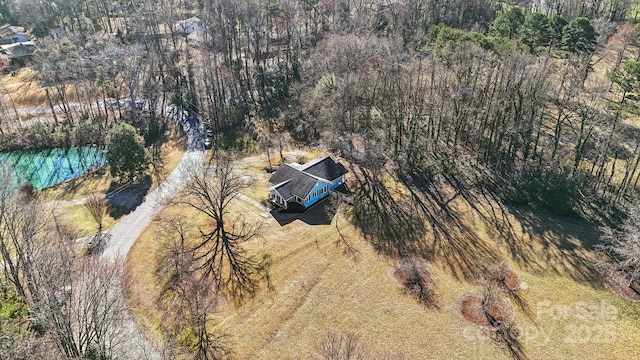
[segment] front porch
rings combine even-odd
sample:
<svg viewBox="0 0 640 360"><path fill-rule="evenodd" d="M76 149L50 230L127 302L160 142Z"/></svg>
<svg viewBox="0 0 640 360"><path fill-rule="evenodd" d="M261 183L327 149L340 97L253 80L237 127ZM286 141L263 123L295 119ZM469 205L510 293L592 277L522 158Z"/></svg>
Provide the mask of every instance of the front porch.
<svg viewBox="0 0 640 360"><path fill-rule="evenodd" d="M288 201L281 196L277 191L270 191L269 193L268 200L273 204L281 208L286 209L288 208Z"/></svg>

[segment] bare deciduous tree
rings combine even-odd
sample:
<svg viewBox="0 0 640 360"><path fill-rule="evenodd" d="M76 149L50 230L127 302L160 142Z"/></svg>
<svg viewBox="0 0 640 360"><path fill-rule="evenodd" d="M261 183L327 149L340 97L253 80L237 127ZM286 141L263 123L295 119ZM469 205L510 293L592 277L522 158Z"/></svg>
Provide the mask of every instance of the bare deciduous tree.
<svg viewBox="0 0 640 360"><path fill-rule="evenodd" d="M92 217L96 222L98 226L98 232L102 231L104 217L106 216L108 205L108 203L103 194L91 194L86 200L84 204L85 207L89 212Z"/></svg>
<svg viewBox="0 0 640 360"><path fill-rule="evenodd" d="M369 358L369 351L360 341L360 337L354 333L340 334L334 332L330 332L323 337L317 345L316 350L320 357L318 358L325 360L364 360Z"/></svg>
<svg viewBox="0 0 640 360"><path fill-rule="evenodd" d="M191 181L177 198L176 202L193 208L210 219L211 225L200 229L198 244L193 247L194 258L198 263L198 268L203 271L203 276L212 279L214 288L220 292L238 299L252 294L258 289L260 281L265 278L267 262L264 258L249 255L243 247L244 243L254 238L259 233L259 226L248 223L241 215L231 218L229 210L230 202L244 189L251 185L235 169L233 156L221 154L212 159L208 166L201 164L192 164L186 168L187 176Z"/></svg>
<svg viewBox="0 0 640 360"><path fill-rule="evenodd" d="M60 352L69 357L79 357L88 354L93 354L102 359L121 357L129 350L127 327L127 314L122 291L128 285L122 283L122 259L110 260L97 257L76 257L74 243L75 237L66 237L63 231L58 231L56 238L35 252L33 262L34 279L36 283L30 296L30 306L38 323L54 340Z"/></svg>
<svg viewBox="0 0 640 360"><path fill-rule="evenodd" d="M434 277L429 271L425 260L414 257L402 259L394 270L394 277L404 286L404 291L416 297L422 304L434 307L439 307L434 292L436 282Z"/></svg>
<svg viewBox="0 0 640 360"><path fill-rule="evenodd" d="M85 207L96 222L98 226L97 232L88 244L88 254L94 254L102 251L106 242L109 237L110 236L102 231L104 217L106 216L108 208L108 202L103 194L92 194L87 199L84 204Z"/></svg>
<svg viewBox="0 0 640 360"><path fill-rule="evenodd" d="M165 334L169 344L174 339L177 346L186 353L195 354L195 359L218 359L227 357L230 353L225 335L213 327L213 312L217 309L221 296L209 290L215 287L212 278L202 276L194 256L194 251L186 245L187 239L196 235L189 231L193 228L181 218L171 218L164 221L160 236L163 245L158 255L157 272L161 281L161 290L157 301L166 309L166 314L172 315L163 322Z"/></svg>
<svg viewBox="0 0 640 360"><path fill-rule="evenodd" d="M605 267L618 271L624 274L630 285L635 282L640 281L640 206L632 210L627 218L617 230L610 227L603 227L601 236L602 244L598 245L598 249L609 257L611 261L606 263Z"/></svg>
<svg viewBox="0 0 640 360"><path fill-rule="evenodd" d="M30 313L31 327L50 339L62 356L76 358L92 353L102 359L123 357L129 349L126 322L127 316L122 289L128 285L121 282L122 262L103 259L98 257L77 257L75 241L78 237L77 232L61 223L52 215L52 211L34 199L12 191L12 181L3 182L0 189L3 195L0 201L0 250L2 254L3 274L6 280L25 301Z"/></svg>

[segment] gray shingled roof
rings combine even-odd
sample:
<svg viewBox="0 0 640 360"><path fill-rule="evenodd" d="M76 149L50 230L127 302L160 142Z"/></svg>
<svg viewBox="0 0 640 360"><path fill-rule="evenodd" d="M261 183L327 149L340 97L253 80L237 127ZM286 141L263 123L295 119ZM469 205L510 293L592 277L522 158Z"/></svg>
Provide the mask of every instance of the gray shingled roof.
<svg viewBox="0 0 640 360"><path fill-rule="evenodd" d="M293 167L287 164L282 164L269 180L269 182L275 185L282 184L275 188L286 200L294 195L304 199L314 187L319 178L332 181L349 172L341 163L336 163L331 157L326 157L318 162L300 170Z"/></svg>
<svg viewBox="0 0 640 360"><path fill-rule="evenodd" d="M336 163L331 157L327 157L322 160L308 167L303 169L303 171L309 174L328 180L332 181L343 175L349 171L340 163Z"/></svg>
<svg viewBox="0 0 640 360"><path fill-rule="evenodd" d="M290 193L304 199L319 180L294 168L287 164L282 164L269 180L269 182L275 185L282 183L288 180L292 180L284 185L288 185ZM281 195L286 198L280 191L281 186L276 188Z"/></svg>
<svg viewBox="0 0 640 360"><path fill-rule="evenodd" d="M292 197L291 188L291 181L289 181L277 187L276 189L281 196L286 200L287 200Z"/></svg>
<svg viewBox="0 0 640 360"><path fill-rule="evenodd" d="M24 27L18 26L9 25L5 25L1 27L0 28L0 37L5 38L9 38L13 35L18 34L25 34L25 30Z"/></svg>

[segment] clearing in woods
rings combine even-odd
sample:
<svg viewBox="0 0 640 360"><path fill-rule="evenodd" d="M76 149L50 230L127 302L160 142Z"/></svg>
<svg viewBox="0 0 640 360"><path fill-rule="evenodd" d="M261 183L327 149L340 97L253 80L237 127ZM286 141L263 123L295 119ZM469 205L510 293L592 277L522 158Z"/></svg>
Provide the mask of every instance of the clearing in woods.
<svg viewBox="0 0 640 360"><path fill-rule="evenodd" d="M220 330L229 334L233 352L237 358L284 359L315 357L317 342L329 332L356 333L374 356L399 355L409 359L428 358L478 358L509 359L509 352L488 338L485 331L462 318L459 304L465 295L482 292L482 285L458 276L470 266L459 262L473 257L459 256L461 250L478 248L478 244L465 244L465 238L453 241L448 249L430 259L430 270L437 280L435 295L439 304L438 309L425 307L404 292L391 276L396 260L377 253L341 213L338 218L341 231L359 252L355 259L345 254L334 225L326 220L322 206L315 207L303 216L304 221L260 216L263 212L253 204L237 199L232 202L232 214L243 214L249 222L263 222L262 235L247 244L251 251L263 252L272 256L270 275L273 288L263 290L239 307L224 304L215 315ZM509 209L507 217L513 238L503 239L460 201L452 205L468 215L463 221L478 235L477 240L515 270L526 285L522 295L526 303L524 307L517 307L515 322L519 330L513 334L523 346L525 355L531 359L552 358L634 358L640 355L640 345L637 341L636 324L640 314L640 304L627 302L603 288L595 270L588 266L594 255L590 248L597 238L598 232L583 221L547 216L525 209ZM159 245L154 233L158 225L155 221L141 236L129 253L126 268L136 282L128 297L131 309L152 339L162 316L152 299L158 290L155 278L155 254ZM245 194L259 201L266 196L268 174L262 170L267 165L266 156L256 156L241 160L242 171L256 180L256 187ZM428 231L423 240L427 245L436 246ZM165 215L177 209L166 208ZM478 266L484 259L475 257Z"/></svg>

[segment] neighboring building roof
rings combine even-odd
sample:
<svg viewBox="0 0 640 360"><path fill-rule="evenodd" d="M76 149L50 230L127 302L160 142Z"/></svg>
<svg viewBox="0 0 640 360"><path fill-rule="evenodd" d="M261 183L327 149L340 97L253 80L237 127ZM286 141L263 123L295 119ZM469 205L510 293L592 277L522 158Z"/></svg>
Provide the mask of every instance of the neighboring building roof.
<svg viewBox="0 0 640 360"><path fill-rule="evenodd" d="M24 27L8 25L3 25L5 26L0 27L0 37L3 38L7 38L13 36L11 35L20 34L25 34L25 30Z"/></svg>
<svg viewBox="0 0 640 360"><path fill-rule="evenodd" d="M22 46L36 46L35 42L31 41L25 41L27 42L14 43L10 44L0 45L0 48L4 50L7 50L15 47Z"/></svg>
<svg viewBox="0 0 640 360"><path fill-rule="evenodd" d="M323 180L332 181L349 172L342 164L335 162L331 157L327 157L317 161L313 161L301 166L297 164L282 164L268 181L274 185L273 189L277 190L283 198L287 199L294 195L300 198L305 198L313 188L319 180Z"/></svg>
<svg viewBox="0 0 640 360"><path fill-rule="evenodd" d="M343 175L349 171L340 163L336 163L331 157L327 157L317 162L309 163L304 166L302 170L307 173L318 177L324 179L332 181Z"/></svg>
<svg viewBox="0 0 640 360"><path fill-rule="evenodd" d="M190 34L200 28L200 29L204 27L204 23L203 22L199 17L195 16L192 17L184 20L181 20L177 22L178 31L184 33Z"/></svg>
<svg viewBox="0 0 640 360"><path fill-rule="evenodd" d="M0 48L5 52L11 55L16 58L31 55L36 51L36 44L30 40L26 42L16 43L4 45L0 45Z"/></svg>
<svg viewBox="0 0 640 360"><path fill-rule="evenodd" d="M197 28L199 29L196 29L191 33L187 36L187 39L192 40L198 42L204 42L205 38L205 33L203 29Z"/></svg>

